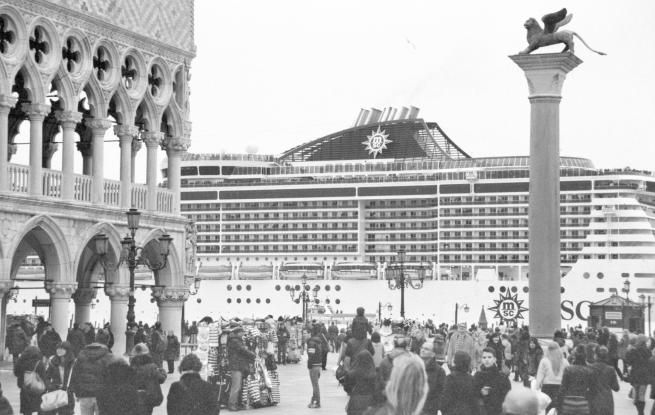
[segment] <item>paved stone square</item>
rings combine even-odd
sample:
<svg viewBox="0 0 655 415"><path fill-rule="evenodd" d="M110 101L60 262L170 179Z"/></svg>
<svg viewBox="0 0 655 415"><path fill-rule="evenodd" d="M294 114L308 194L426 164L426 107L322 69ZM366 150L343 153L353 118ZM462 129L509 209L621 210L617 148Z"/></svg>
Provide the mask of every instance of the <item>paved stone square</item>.
<svg viewBox="0 0 655 415"><path fill-rule="evenodd" d="M314 413L332 414L345 413L347 398L346 394L338 384L334 375L337 354L331 353L328 359L328 370L323 372L320 379L321 397L321 409L310 409L306 408L311 396L311 387L305 361L302 361L298 364L279 365L279 369L281 384L281 403L277 406L239 411L240 414L281 415L290 415ZM5 396L10 400L16 414L18 413L19 405L19 391L12 370L12 363L2 362L0 366L0 378ZM621 390L614 393L615 415L626 415L636 413L636 409L628 398L630 387L627 383L620 382ZM180 377L179 373L169 375L163 386L164 397L167 396L170 385ZM162 405L154 409L153 415L166 415L166 400ZM653 401L648 400L645 413L650 413ZM520 387L519 383L513 382L512 387ZM79 407L76 407L75 414L79 414ZM221 413L229 413L224 407Z"/></svg>

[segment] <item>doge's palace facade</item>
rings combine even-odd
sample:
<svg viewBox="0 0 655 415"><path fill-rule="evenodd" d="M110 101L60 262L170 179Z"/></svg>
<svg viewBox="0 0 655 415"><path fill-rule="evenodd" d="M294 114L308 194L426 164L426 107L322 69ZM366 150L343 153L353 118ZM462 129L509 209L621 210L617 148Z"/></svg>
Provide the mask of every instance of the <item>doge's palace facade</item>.
<svg viewBox="0 0 655 415"><path fill-rule="evenodd" d="M130 290L128 270L121 262L121 237L127 233L126 210L134 207L143 214L135 239L144 257L154 263L159 260L159 236L169 234L173 239L165 268L154 272L153 301L157 302L161 324L179 335L183 304L190 294L184 276L194 273L194 265L185 259L186 221L179 213L180 159L190 145L189 98L189 66L195 55L192 0L6 0L0 1L0 235L0 291L2 295L2 333L4 337L7 303L21 283L16 274L28 257L38 257L44 269L43 289L50 294L50 317L57 332L64 338L69 325L68 304L75 302L75 322L88 322L92 299L103 293L111 298L111 322L118 354L124 352L127 305ZM146 151L146 184L134 183L135 156L138 151ZM157 154L164 150L168 165L167 189L157 186ZM29 164L23 165L11 161L21 143L29 149ZM104 146L120 145L120 161L105 160ZM100 234L109 238L108 254L101 255L95 246ZM106 169L121 169L119 181L104 178ZM61 166L53 166L53 155L61 150ZM82 168L81 174L74 172L75 159Z"/></svg>

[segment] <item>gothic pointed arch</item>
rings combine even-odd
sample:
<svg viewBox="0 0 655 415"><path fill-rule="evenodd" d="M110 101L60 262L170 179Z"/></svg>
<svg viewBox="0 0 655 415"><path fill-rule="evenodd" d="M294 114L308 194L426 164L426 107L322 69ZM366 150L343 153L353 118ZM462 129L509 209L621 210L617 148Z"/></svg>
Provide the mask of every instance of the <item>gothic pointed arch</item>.
<svg viewBox="0 0 655 415"><path fill-rule="evenodd" d="M60 101L59 108L65 111L77 111L78 104L77 93L74 86L62 67L60 67L52 82L55 86L57 90L57 94Z"/></svg>
<svg viewBox="0 0 655 415"><path fill-rule="evenodd" d="M27 100L32 103L42 103L46 101L46 96L47 92L45 86L42 82L40 74L33 61L27 59L19 71L23 80L23 84L22 86L27 94Z"/></svg>
<svg viewBox="0 0 655 415"><path fill-rule="evenodd" d="M155 273L155 280L158 285L175 286L179 286L183 285L183 271L179 253L173 240L170 245L168 258L166 267L160 270ZM156 262L160 260L159 247L159 243L158 238L165 234L164 229L154 229L147 234L140 245L143 246L143 253L149 261Z"/></svg>
<svg viewBox="0 0 655 415"><path fill-rule="evenodd" d="M92 281L93 272L98 265L100 258L95 248L95 237L103 233L108 239L108 249L104 260L109 269L105 276L106 280L112 282L119 282L114 280L118 274L114 268L117 266L120 259L121 245L121 239L120 234L116 227L111 224L105 222L101 222L89 227L80 238L81 243L74 257L73 268L76 273L76 278L79 287L87 287Z"/></svg>
<svg viewBox="0 0 655 415"><path fill-rule="evenodd" d="M83 89L86 94L90 110L90 114L95 118L105 118L108 113L108 103L106 100L102 89L95 77L91 76Z"/></svg>
<svg viewBox="0 0 655 415"><path fill-rule="evenodd" d="M178 111L176 111L169 105L164 112L162 119L162 125L165 121L167 128L165 129L160 129L163 131L167 131L167 135L165 139L172 137L181 137L183 134L183 126L182 119ZM173 102L174 100L170 101Z"/></svg>
<svg viewBox="0 0 655 415"><path fill-rule="evenodd" d="M120 86L119 87L111 98L109 109L109 114L115 118L118 124L125 124L130 125L134 123L136 108L134 108L133 102L128 95L124 87Z"/></svg>
<svg viewBox="0 0 655 415"><path fill-rule="evenodd" d="M147 93L140 105L141 113L141 118L138 122L142 123L147 131L158 132L161 121L161 113L159 109L152 99Z"/></svg>
<svg viewBox="0 0 655 415"><path fill-rule="evenodd" d="M26 256L33 252L37 254L43 263L46 278L56 282L72 282L72 274L70 269L71 259L68 241L59 225L50 217L46 215L39 215L32 218L25 223L22 230L7 248L8 257L11 261L10 278L15 278L16 273Z"/></svg>

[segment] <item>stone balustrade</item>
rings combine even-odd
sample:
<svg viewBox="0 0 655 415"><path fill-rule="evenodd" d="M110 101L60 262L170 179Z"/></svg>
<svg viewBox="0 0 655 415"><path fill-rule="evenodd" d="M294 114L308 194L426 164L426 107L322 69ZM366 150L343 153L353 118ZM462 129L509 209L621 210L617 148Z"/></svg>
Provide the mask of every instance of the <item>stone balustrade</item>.
<svg viewBox="0 0 655 415"><path fill-rule="evenodd" d="M29 166L14 164L8 164L9 191L13 193L29 194L30 180L31 171ZM43 184L42 196L57 199L62 199L62 182L63 176L61 171L43 168L41 172ZM92 176L75 174L73 182L73 197L75 202L82 202L91 203L92 197L93 180ZM121 181L105 179L103 185L104 205L120 207ZM156 211L163 213L175 213L175 196L172 191L164 188L156 188ZM131 184L131 206L141 210L146 210L149 190L147 185L141 184Z"/></svg>

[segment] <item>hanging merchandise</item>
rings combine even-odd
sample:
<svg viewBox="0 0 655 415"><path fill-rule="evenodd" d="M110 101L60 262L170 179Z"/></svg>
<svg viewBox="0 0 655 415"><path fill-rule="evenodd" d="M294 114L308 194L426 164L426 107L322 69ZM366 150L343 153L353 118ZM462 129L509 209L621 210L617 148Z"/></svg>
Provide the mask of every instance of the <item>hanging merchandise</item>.
<svg viewBox="0 0 655 415"><path fill-rule="evenodd" d="M198 356L202 364L202 368L200 372L201 377L206 380L208 379L209 353L209 327L206 322L201 322L198 326L197 344L197 348L194 353Z"/></svg>

